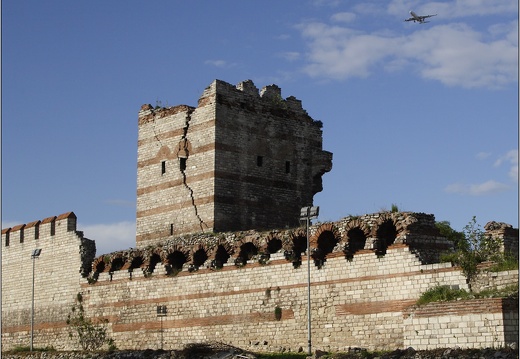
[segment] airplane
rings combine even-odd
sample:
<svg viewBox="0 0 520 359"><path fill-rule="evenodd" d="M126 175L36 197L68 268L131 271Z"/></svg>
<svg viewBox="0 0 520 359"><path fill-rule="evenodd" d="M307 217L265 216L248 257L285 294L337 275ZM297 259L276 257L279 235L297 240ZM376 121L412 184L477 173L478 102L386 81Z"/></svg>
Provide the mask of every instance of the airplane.
<svg viewBox="0 0 520 359"><path fill-rule="evenodd" d="M413 11L411 11L409 12L412 17L409 18L404 20L405 21L410 21L419 22L420 24L427 23L430 21L425 21L426 18L429 18L437 15L438 14L430 15L426 15L422 16L418 15Z"/></svg>

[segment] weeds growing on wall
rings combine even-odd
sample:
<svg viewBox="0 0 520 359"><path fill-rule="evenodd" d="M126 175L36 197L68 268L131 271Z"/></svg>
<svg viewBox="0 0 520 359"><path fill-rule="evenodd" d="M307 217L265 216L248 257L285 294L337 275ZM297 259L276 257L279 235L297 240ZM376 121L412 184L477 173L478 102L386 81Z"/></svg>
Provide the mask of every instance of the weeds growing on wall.
<svg viewBox="0 0 520 359"><path fill-rule="evenodd" d="M461 267L462 270L471 291L471 283L478 273L478 264L486 261L490 261L496 263L500 263L511 262L505 259L509 254L501 252L502 241L498 238L494 238L484 232L476 222L475 215L470 222L464 228L462 234L452 230L448 239L452 239L456 248L455 252L442 255L441 260L450 262ZM444 225L442 229L437 225L441 232L449 230Z"/></svg>
<svg viewBox="0 0 520 359"><path fill-rule="evenodd" d="M85 316L83 305L83 299L81 293L78 293L74 304L71 309L66 322L69 327L69 337L77 340L78 344L81 346L82 350L89 351L98 350L106 344L110 352L117 349L112 338L108 337L106 324L109 320L105 320L98 324L94 324L90 319Z"/></svg>
<svg viewBox="0 0 520 359"><path fill-rule="evenodd" d="M423 305L431 302L448 301L456 300L461 299L470 299L470 294L466 290L460 289L454 289L449 286L443 285L431 288L422 294L416 303L418 305Z"/></svg>
<svg viewBox="0 0 520 359"><path fill-rule="evenodd" d="M447 301L482 298L506 298L504 297L518 298L518 284L512 285L499 289L489 289L481 291L478 293L469 292L463 289L459 289L444 285L439 285L429 289L421 295L416 304L419 305L424 305L433 302Z"/></svg>

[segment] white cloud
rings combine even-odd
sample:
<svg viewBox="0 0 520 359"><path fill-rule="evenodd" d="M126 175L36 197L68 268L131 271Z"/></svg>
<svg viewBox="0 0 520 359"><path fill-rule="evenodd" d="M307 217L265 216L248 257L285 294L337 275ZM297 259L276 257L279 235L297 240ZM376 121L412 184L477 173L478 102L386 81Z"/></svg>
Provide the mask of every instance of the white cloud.
<svg viewBox="0 0 520 359"><path fill-rule="evenodd" d="M339 12L341 13L337 13L331 16L331 20L335 22L338 22L349 23L355 20L356 16L354 13L350 12Z"/></svg>
<svg viewBox="0 0 520 359"><path fill-rule="evenodd" d="M511 179L516 182L518 182L518 149L514 149L509 151L504 155L500 157L495 161L494 166L497 167L501 166L504 162L509 163L510 167L508 174Z"/></svg>
<svg viewBox="0 0 520 359"><path fill-rule="evenodd" d="M207 65L218 67L227 67L228 65L228 63L224 60L206 60L204 63Z"/></svg>
<svg viewBox="0 0 520 359"><path fill-rule="evenodd" d="M298 60L300 57L300 53L298 52L292 52L288 51L288 52L281 53L279 56L286 60L290 62Z"/></svg>
<svg viewBox="0 0 520 359"><path fill-rule="evenodd" d="M485 87L498 88L517 81L518 71L518 21L491 27L486 33L481 33L464 24L439 25L416 31L409 35L397 36L387 33L365 33L345 27L335 26L317 22L300 24L299 28L303 37L308 43L307 65L302 69L310 76L342 80L355 77L367 77L377 70L393 71L400 70L413 66L414 72L425 78L439 81L448 86L459 86L469 88Z"/></svg>
<svg viewBox="0 0 520 359"><path fill-rule="evenodd" d="M398 45L399 40L394 39L377 35L364 34L354 30L337 26L331 26L321 23L309 23L301 26L303 36L310 41L309 44L310 51L308 57L310 64L305 67L304 71L312 77L324 77L336 79L345 79L353 77L366 77L370 75L371 67L380 62L386 57L391 55L395 51L393 48Z"/></svg>
<svg viewBox="0 0 520 359"><path fill-rule="evenodd" d="M315 6L319 7L323 6L330 7L335 7L340 5L342 1L338 0L311 0L311 3Z"/></svg>
<svg viewBox="0 0 520 359"><path fill-rule="evenodd" d="M493 180L488 181L483 183L477 184L465 184L457 183L448 185L445 189L446 192L464 195L478 196L499 193L508 190L510 186Z"/></svg>
<svg viewBox="0 0 520 359"><path fill-rule="evenodd" d="M451 184L445 187L445 192L466 195L476 196L494 194L510 190L512 186L495 180L490 180L479 184L469 184L457 183ZM497 168L507 163L510 167L507 175L515 182L518 183L518 149L514 149L501 156L494 162L493 167ZM481 152L476 155L477 159L482 160L489 158L491 154L486 152Z"/></svg>
<svg viewBox="0 0 520 359"><path fill-rule="evenodd" d="M407 38L403 47L403 55L415 63L423 77L440 81L447 85L471 88L478 87L501 87L517 80L518 70L518 47L516 42L508 41L509 33L504 36L493 41L484 42L482 34L475 31L465 24L451 24L436 26L424 31L417 31ZM518 23L516 22L515 26L511 26L510 31L517 31Z"/></svg>
<svg viewBox="0 0 520 359"><path fill-rule="evenodd" d="M449 19L473 16L482 16L502 14L518 14L518 0L458 0L447 2L437 2L435 1L427 2L416 0L392 0L387 7L389 13L394 15L407 14L409 10L413 10L419 14L438 14L444 19Z"/></svg>
<svg viewBox="0 0 520 359"><path fill-rule="evenodd" d="M112 223L108 224L78 225L78 230L83 231L85 237L96 241L96 256L116 251L123 250L136 246L136 222L123 221L123 222Z"/></svg>

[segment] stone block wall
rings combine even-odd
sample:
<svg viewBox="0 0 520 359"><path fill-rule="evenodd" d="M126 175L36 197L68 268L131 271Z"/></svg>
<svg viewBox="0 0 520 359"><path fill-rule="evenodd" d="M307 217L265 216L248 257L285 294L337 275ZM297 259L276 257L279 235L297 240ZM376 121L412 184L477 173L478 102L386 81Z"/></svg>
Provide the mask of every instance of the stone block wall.
<svg viewBox="0 0 520 359"><path fill-rule="evenodd" d="M361 347L373 350L386 350L411 346L422 349L455 341L462 347L474 347L480 333L490 333L483 343L512 343L518 330L518 308L491 300L480 305L467 305L464 313L424 308L413 307L420 294L437 285L445 285L468 289L461 270L448 263L430 263L421 252L429 241L448 247L432 230L433 215L412 213L378 213L332 223L320 223L310 228L311 259L307 261L301 228L283 231L210 234L180 237L146 250L137 249L93 257L93 243L75 229L75 216L71 213L40 221L38 240L32 239L35 223L2 230L2 297L2 345L6 349L29 344L30 308L31 250L42 247L42 254L35 264L42 270L35 275L35 346L41 347L51 346L59 350L79 348L68 336L67 318L77 293L82 293L87 316L93 320L107 319L109 333L120 349L170 348L179 349L192 342L219 341L256 351L305 350L307 346L307 282L307 263L310 265L312 348L330 351L344 351L349 347ZM518 283L518 272L510 271L487 277L485 281L490 288ZM219 267L213 264L219 256L216 246L227 249L230 255ZM155 307L167 306L167 316L158 318ZM209 256L197 265L197 252L207 250ZM86 279L85 263L92 263L92 271ZM480 328L482 320L490 324L494 331ZM488 306L490 315L476 318ZM454 323L447 329L445 315ZM457 329L465 326L476 329L466 331ZM177 263L182 253L187 254L183 261ZM22 277L11 276L18 270ZM24 228L23 243L19 241Z"/></svg>
<svg viewBox="0 0 520 359"><path fill-rule="evenodd" d="M294 351L307 346L307 274L305 256L301 267L295 268L279 254L273 256L268 264L248 263L240 269L230 263L220 270L200 269L197 273L182 272L173 277L167 276L163 267L157 267L152 276L147 278L139 272L133 272L131 281L128 272L101 275L95 285L83 285L83 292L90 316L110 318L112 335L120 348L142 348L155 345L159 348L160 329L162 324L165 348L179 348L191 342L215 340L254 350L276 351L282 348ZM459 271L446 264L424 265L403 245L393 245L380 259L370 250L358 252L350 263L340 254L331 256L320 270L311 262L311 309L313 342L316 347L325 350L344 350L349 346L359 346L374 349L403 347L403 310L433 283L464 286L464 280ZM156 305L166 305L169 314L164 318L157 318ZM275 307L281 307L281 320L276 320Z"/></svg>
<svg viewBox="0 0 520 359"><path fill-rule="evenodd" d="M244 81L235 86L216 79L202 94L196 108L183 105L167 108L153 108L149 105L143 105L139 113L137 213L137 247L142 248L186 233L231 231L235 230L287 228L298 226L300 207L312 205L314 194L322 190L321 176L330 170L332 165L332 153L322 150L322 136L321 123L312 119L301 106L301 102L293 97L282 99L280 89L276 85L266 86L260 93L251 81Z"/></svg>
<svg viewBox="0 0 520 359"><path fill-rule="evenodd" d="M405 314L404 327L405 347L429 349L453 347L457 346L463 348L500 348L518 342L518 328L519 324L518 317L518 299L490 298L488 299L477 299L471 300L431 303L419 308L410 308Z"/></svg>
<svg viewBox="0 0 520 359"><path fill-rule="evenodd" d="M91 264L95 256L95 242L84 237L82 232L76 231L76 215L72 212L2 230L2 342L10 347L29 345L31 315L32 311L33 271L34 265L34 317L36 338L42 337L42 330L49 330L53 327L57 327L62 336L66 318L74 299L91 268ZM40 256L33 259L32 254L34 249L41 249ZM45 336L46 343L51 337Z"/></svg>

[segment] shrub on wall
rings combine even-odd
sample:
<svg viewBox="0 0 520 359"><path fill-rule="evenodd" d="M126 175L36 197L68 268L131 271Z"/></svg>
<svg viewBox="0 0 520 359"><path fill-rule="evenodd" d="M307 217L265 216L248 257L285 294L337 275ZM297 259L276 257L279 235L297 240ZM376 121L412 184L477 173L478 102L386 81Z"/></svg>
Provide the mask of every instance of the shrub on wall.
<svg viewBox="0 0 520 359"><path fill-rule="evenodd" d="M478 273L478 264L487 261L498 263L502 262L506 256L501 250L502 241L498 238L494 238L482 231L476 220L474 215L472 219L464 228L462 235L454 236L456 248L455 252L443 255L440 260L449 261L461 267L462 270L471 291L471 283Z"/></svg>
<svg viewBox="0 0 520 359"><path fill-rule="evenodd" d="M103 324L105 324L109 321L105 320L99 325L94 324L90 319L85 317L84 309L82 304L83 300L81 293L78 293L74 304L68 317L66 322L69 327L69 338L75 338L82 349L91 351L100 349L103 345L107 345L110 351L117 349L112 338L108 338L107 329Z"/></svg>

